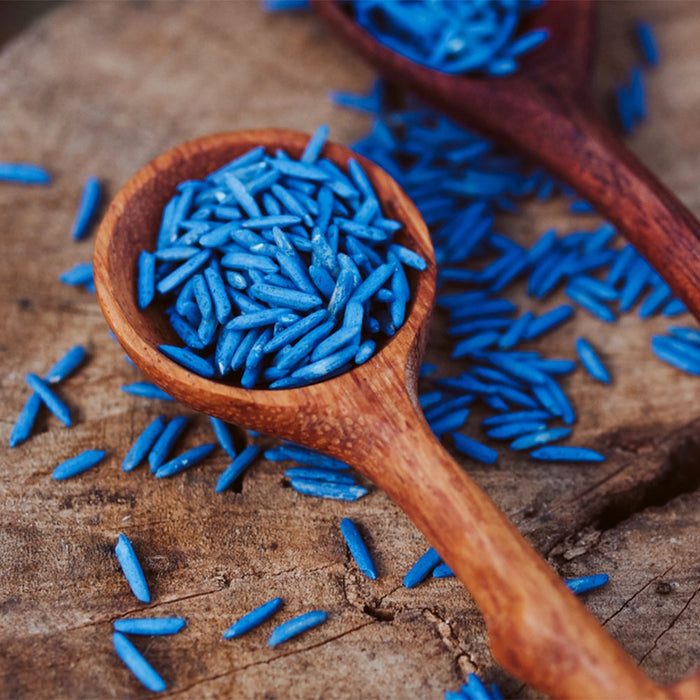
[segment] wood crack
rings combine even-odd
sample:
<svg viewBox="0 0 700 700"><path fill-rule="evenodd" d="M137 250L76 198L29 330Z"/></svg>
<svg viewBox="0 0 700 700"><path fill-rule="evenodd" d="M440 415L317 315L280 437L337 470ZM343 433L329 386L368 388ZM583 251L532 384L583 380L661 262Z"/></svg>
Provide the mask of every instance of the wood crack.
<svg viewBox="0 0 700 700"><path fill-rule="evenodd" d="M171 693L172 696L188 693L194 688L207 683L231 676L243 671L260 666L264 666L285 658L304 653L334 641L373 624L376 624L377 620L371 620L358 625L315 644L299 649L279 654L272 658L243 665L198 681L180 690L177 690Z"/></svg>
<svg viewBox="0 0 700 700"><path fill-rule="evenodd" d="M645 660L656 648L659 641L665 634L671 630L678 620L689 606L700 591L700 586L693 593L667 627L657 636L649 649L639 660L640 666Z"/></svg>
<svg viewBox="0 0 700 700"><path fill-rule="evenodd" d="M621 612L640 594L656 581L662 578L674 568L674 565L672 565L662 573L652 578L629 598L624 602L620 608L602 622L600 625L604 627Z"/></svg>

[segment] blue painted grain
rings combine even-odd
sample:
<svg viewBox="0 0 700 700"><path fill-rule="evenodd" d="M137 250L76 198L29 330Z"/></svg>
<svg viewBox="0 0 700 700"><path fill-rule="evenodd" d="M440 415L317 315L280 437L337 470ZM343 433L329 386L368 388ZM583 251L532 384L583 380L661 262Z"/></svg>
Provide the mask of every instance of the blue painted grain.
<svg viewBox="0 0 700 700"><path fill-rule="evenodd" d="M131 590L138 600L145 603L150 603L151 597L147 582L140 563L137 557L130 541L124 534L120 534L115 549L115 554L122 569L124 575Z"/></svg>

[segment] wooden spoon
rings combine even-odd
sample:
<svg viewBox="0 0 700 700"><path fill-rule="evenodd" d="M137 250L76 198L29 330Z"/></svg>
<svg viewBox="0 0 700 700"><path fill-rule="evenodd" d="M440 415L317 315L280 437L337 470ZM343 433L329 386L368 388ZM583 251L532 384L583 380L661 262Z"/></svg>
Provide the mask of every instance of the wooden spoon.
<svg viewBox="0 0 700 700"><path fill-rule="evenodd" d="M693 215L605 126L593 112L589 78L593 52L593 3L589 0L551 0L524 20L532 26L548 28L550 35L545 43L520 59L520 69L511 76L502 78L467 77L439 72L420 65L383 45L352 19L349 9L332 0L314 0L314 7L330 26L388 79L412 91L450 117L530 156L567 183L605 215L649 262L700 321L700 225Z"/></svg>
<svg viewBox="0 0 700 700"><path fill-rule="evenodd" d="M411 518L471 593L485 617L495 658L509 671L531 685L557 698L649 698L665 696L613 641L491 501L441 447L422 415L417 398L417 377L435 293L435 262L429 234L416 208L395 182L376 166L360 158L387 215L404 223L400 240L428 260L428 269L411 278L413 301L404 326L371 360L347 373L318 384L290 390L249 390L199 377L161 355L157 345L175 340L165 314L156 309L138 310L136 298L136 270L139 251L154 248L162 210L180 181L200 178L260 143L273 152L278 146L299 158L308 139L304 134L276 129L212 135L174 148L139 171L116 196L100 226L94 257L94 273L98 297L107 321L130 357L146 375L177 400L209 415L319 450L349 463L383 489ZM345 171L352 152L329 142L323 153Z"/></svg>

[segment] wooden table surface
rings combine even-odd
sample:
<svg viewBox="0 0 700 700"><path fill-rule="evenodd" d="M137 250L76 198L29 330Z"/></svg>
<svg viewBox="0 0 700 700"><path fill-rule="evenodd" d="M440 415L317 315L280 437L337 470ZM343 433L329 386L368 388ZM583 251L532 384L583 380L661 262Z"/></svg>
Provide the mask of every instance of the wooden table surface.
<svg viewBox="0 0 700 700"><path fill-rule="evenodd" d="M329 89L365 91L372 82L372 71L342 47L308 14L267 15L253 2L132 3L109 2L63 4L0 49L0 160L40 162L55 176L51 187L0 186L0 305L5 322L0 344L0 504L0 697L137 697L149 695L114 655L109 636L113 619L138 614L184 616L188 625L180 635L137 643L168 683L168 694L189 697L346 698L440 698L473 670L514 698L536 695L493 664L480 615L457 580L432 580L410 591L401 587L401 578L427 545L402 513L377 490L352 505L304 497L286 487L281 464L257 460L238 491L214 495L214 481L228 462L222 452L172 480L156 481L142 468L126 475L120 462L136 435L159 413L191 417L184 447L213 439L207 419L178 406L123 394L119 386L139 379L109 335L94 295L58 283L59 273L91 256L92 240L72 242L70 228L82 184L89 174L99 175L109 196L144 163L174 144L208 132L275 125L308 131L326 122L335 140L349 143L367 130L366 119L329 103ZM616 378L612 387L599 386L579 370L566 383L579 413L574 442L604 451L609 460L600 465L543 465L504 449L494 467L461 461L564 578L607 571L611 582L584 600L608 630L657 682L670 682L700 666L700 402L700 380L671 369L651 355L649 338L671 323L692 325L691 318L641 320L632 312L612 328L579 312L575 321L536 345L550 356L573 357L573 338L583 334L600 347ZM630 34L632 20L641 12L653 22L663 54L663 65L647 73L650 119L628 140L633 150L700 216L700 42L700 2L600 4L600 54L596 78L601 106L637 58ZM73 411L75 425L70 430L43 413L31 438L15 450L6 447L14 421L30 393L23 375L44 373L65 350L79 342L89 349L88 363L59 390ZM313 608L328 610L328 623L274 650L265 645L273 622L237 641L222 641L222 632L244 612L278 594L286 601L280 620ZM566 215L564 202L527 206L520 218L504 217L500 229L529 242L553 224L565 232L592 220ZM112 551L119 532L129 535L144 565L154 602L143 607L129 592ZM380 576L376 582L363 577L349 557L337 525L343 516L358 521L376 558ZM87 448L107 449L110 457L90 472L62 483L50 478L55 464ZM427 355L442 365L450 353L438 317ZM481 432L475 419L465 430L477 438ZM562 302L559 295L536 311Z"/></svg>

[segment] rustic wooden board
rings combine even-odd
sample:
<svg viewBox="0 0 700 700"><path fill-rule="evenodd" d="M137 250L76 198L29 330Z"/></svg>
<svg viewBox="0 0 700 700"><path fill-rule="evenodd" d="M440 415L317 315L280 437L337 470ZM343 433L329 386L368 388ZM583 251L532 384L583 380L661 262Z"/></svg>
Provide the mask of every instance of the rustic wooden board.
<svg viewBox="0 0 700 700"><path fill-rule="evenodd" d="M112 620L141 611L186 616L189 625L179 636L138 643L168 683L170 693L193 697L441 697L444 689L456 689L470 670L498 683L508 697L533 695L493 665L479 614L456 580L431 581L411 591L401 588L403 574L426 548L423 539L398 510L377 490L353 505L304 498L285 486L280 464L257 461L237 491L214 497L213 484L227 462L222 454L166 483L157 482L142 470L126 475L118 467L134 437L158 413L190 415L191 425L182 447L212 439L207 420L175 405L131 398L119 386L139 378L110 339L93 295L57 283L60 272L90 257L92 242L72 243L68 231L85 176L98 173L111 194L141 165L176 143L208 132L256 126L280 126L308 131L326 121L337 141L350 142L367 128L364 118L333 106L327 99L329 89L365 90L371 81L371 71L339 46L309 15L264 15L255 2L128 3L68 3L40 21L0 51L0 158L44 163L56 178L49 188L0 187L0 257L5 263L0 289L3 316L0 442L0 697L139 697L147 694L114 656L109 638ZM611 584L585 598L592 611L655 680L667 683L700 666L699 492L699 382L659 363L649 351L649 337L670 322L626 316L612 329L579 313L576 322L547 338L547 353L572 358L574 337L584 334L600 346L615 373L615 385L604 389L578 372L568 384L579 412L576 442L605 450L610 459L603 466L543 466L504 452L497 467L464 465L565 577L608 571ZM700 215L697 181L700 135L697 128L700 4L649 2L641 7L657 28L664 64L647 74L651 119L632 136L631 147ZM27 372L43 373L68 348L80 342L90 350L89 362L60 389L74 413L75 427L68 430L44 415L30 441L12 451L6 446L15 418L30 392L22 379ZM221 641L221 633L244 611L278 594L286 600L281 620L314 607L329 611L329 623L273 651L264 645L273 623L238 641ZM601 104L637 58L628 35L638 4L608 3L600 6L600 62L597 74ZM154 598L150 606L138 605L127 589L112 552L119 531L128 534L143 562ZM578 224L556 203L528 207L520 218L504 218L501 228L526 241L553 224L570 231ZM345 515L358 521L378 561L378 581L366 581L350 560L337 526ZM110 458L91 472L62 484L49 477L56 463L90 447L108 449ZM448 352L437 318L428 357L443 367ZM476 420L465 432L480 435Z"/></svg>

